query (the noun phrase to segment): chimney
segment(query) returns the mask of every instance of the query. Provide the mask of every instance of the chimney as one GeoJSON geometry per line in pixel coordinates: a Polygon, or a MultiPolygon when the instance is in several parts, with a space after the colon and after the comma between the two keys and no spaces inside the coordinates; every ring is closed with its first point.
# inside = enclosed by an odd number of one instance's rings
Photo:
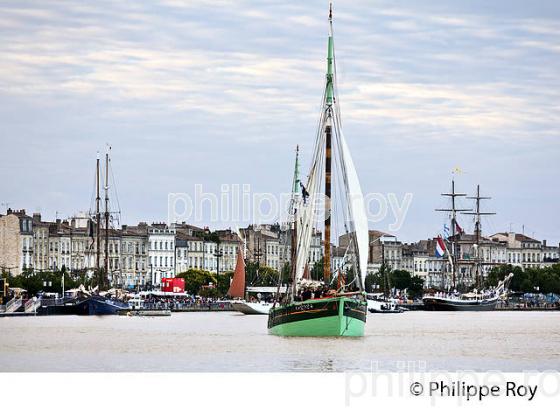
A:
{"type": "Polygon", "coordinates": [[[542,241],[542,246],[545,247],[547,246],[547,241],[545,240],[542,241]]]}
{"type": "Polygon", "coordinates": [[[121,227],[122,231],[126,231],[128,226],[126,225],[122,225],[121,227]]]}
{"type": "Polygon", "coordinates": [[[33,221],[36,222],[41,222],[41,214],[39,213],[33,213],[33,221]]]}

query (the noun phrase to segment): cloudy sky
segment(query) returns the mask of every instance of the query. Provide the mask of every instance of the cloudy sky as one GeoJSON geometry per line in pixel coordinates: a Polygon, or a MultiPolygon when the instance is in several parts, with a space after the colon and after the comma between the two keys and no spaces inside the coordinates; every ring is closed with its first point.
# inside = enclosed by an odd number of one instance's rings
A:
{"type": "MultiPolygon", "coordinates": [[[[44,217],[67,216],[90,207],[96,154],[110,142],[123,222],[166,220],[168,192],[193,193],[194,184],[202,184],[206,191],[219,192],[222,184],[251,184],[252,191],[278,193],[289,189],[295,144],[300,144],[304,169],[309,165],[324,78],[328,5],[326,1],[163,0],[149,2],[7,1],[0,3],[0,120],[1,156],[0,202],[43,213],[44,217]]],[[[340,97],[345,131],[365,192],[414,194],[407,217],[397,235],[406,242],[432,236],[439,232],[444,218],[433,210],[446,204],[438,194],[449,189],[452,168],[459,166],[464,172],[456,177],[458,189],[472,195],[478,182],[483,193],[494,197],[485,205],[498,214],[484,221],[486,233],[511,229],[554,242],[560,241],[560,224],[558,216],[560,167],[560,3],[555,0],[393,1],[335,1],[335,31],[340,97]]],[[[385,230],[394,219],[390,216],[370,227],[385,230]]],[[[462,224],[472,229],[472,221],[463,216],[462,224]]]]}

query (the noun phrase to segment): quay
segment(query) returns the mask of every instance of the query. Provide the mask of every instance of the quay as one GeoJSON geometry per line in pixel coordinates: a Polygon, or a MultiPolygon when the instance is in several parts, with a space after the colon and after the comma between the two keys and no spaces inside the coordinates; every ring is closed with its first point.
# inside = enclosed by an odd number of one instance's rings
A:
{"type": "Polygon", "coordinates": [[[198,304],[194,303],[154,303],[156,304],[145,303],[143,307],[144,309],[157,310],[169,310],[172,312],[205,312],[228,311],[235,311],[233,308],[231,303],[225,301],[223,302],[214,302],[198,304]]]}
{"type": "MultiPolygon", "coordinates": [[[[235,311],[229,301],[210,301],[212,302],[193,303],[171,302],[147,302],[143,304],[141,308],[132,306],[128,309],[121,309],[125,312],[142,311],[163,312],[167,311],[172,312],[210,312],[235,311]]],[[[45,300],[37,300],[32,302],[17,300],[6,306],[0,304],[0,317],[21,317],[51,315],[56,315],[56,313],[48,313],[48,309],[54,305],[57,305],[56,301],[47,299],[45,300]]]]}
{"type": "Polygon", "coordinates": [[[526,306],[497,306],[496,309],[498,311],[558,311],[560,310],[560,306],[530,306],[532,307],[526,306]]]}

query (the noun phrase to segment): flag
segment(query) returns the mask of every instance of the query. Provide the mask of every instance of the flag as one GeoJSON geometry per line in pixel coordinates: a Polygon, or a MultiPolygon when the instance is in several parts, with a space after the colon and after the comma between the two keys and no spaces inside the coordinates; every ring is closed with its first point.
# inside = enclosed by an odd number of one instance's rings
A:
{"type": "Polygon", "coordinates": [[[445,248],[446,250],[445,244],[441,236],[438,236],[436,241],[435,254],[436,257],[443,257],[445,253],[445,248]]]}
{"type": "Polygon", "coordinates": [[[444,223],[443,230],[444,237],[446,240],[449,236],[450,230],[449,232],[449,228],[446,223],[445,225],[444,223]]]}
{"type": "Polygon", "coordinates": [[[458,223],[459,222],[455,221],[456,229],[459,234],[465,233],[464,232],[464,231],[458,223]]]}

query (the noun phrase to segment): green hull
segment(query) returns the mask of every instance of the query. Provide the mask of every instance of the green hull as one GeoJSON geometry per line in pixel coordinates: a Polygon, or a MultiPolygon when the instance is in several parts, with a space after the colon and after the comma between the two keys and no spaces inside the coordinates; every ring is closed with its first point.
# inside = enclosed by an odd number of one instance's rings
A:
{"type": "Polygon", "coordinates": [[[357,337],[363,337],[367,311],[367,303],[346,297],[336,297],[334,298],[310,300],[303,302],[297,302],[271,309],[268,322],[269,332],[274,335],[283,336],[318,337],[336,337],[340,336],[357,337]]]}

